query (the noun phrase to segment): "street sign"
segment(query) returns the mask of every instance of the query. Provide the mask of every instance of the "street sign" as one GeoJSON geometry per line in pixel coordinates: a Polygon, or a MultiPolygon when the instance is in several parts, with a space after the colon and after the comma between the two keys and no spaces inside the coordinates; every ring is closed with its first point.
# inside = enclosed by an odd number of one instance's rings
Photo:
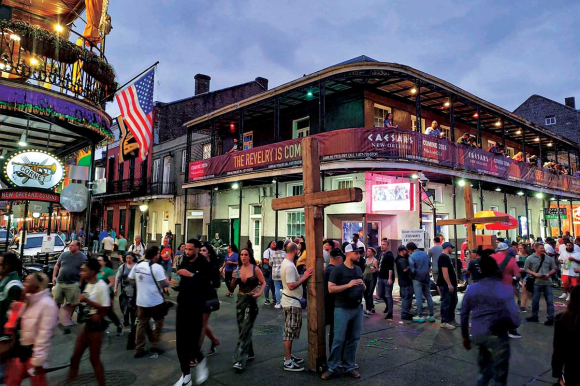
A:
{"type": "Polygon", "coordinates": [[[416,244],[418,248],[422,249],[425,248],[425,231],[421,230],[402,230],[402,245],[406,245],[407,243],[412,242],[416,244]]]}
{"type": "Polygon", "coordinates": [[[54,252],[55,240],[56,235],[44,235],[43,238],[42,242],[41,251],[43,253],[49,253],[54,252]]]}
{"type": "Polygon", "coordinates": [[[88,189],[82,184],[74,183],[70,183],[66,188],[62,190],[61,194],[61,198],[60,202],[63,207],[72,213],[77,212],[81,212],[87,207],[88,197],[88,189]]]}
{"type": "Polygon", "coordinates": [[[558,216],[563,219],[567,219],[567,209],[565,208],[545,208],[544,210],[545,218],[548,220],[554,220],[558,219],[558,216]]]}

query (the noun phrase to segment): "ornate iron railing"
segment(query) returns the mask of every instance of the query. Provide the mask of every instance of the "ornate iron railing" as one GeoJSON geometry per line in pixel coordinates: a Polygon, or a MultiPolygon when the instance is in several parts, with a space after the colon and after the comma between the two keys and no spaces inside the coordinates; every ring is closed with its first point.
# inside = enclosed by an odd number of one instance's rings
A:
{"type": "Polygon", "coordinates": [[[174,182],[166,182],[150,183],[150,181],[144,181],[141,179],[127,179],[125,180],[109,181],[107,184],[106,192],[98,195],[102,197],[123,194],[128,194],[129,196],[152,195],[174,195],[176,192],[176,187],[174,182]]]}
{"type": "Polygon", "coordinates": [[[102,107],[104,103],[104,99],[115,91],[116,87],[114,70],[108,64],[105,58],[100,56],[50,32],[18,21],[12,22],[0,22],[0,73],[3,78],[22,83],[30,84],[71,96],[75,98],[84,99],[102,107]]]}

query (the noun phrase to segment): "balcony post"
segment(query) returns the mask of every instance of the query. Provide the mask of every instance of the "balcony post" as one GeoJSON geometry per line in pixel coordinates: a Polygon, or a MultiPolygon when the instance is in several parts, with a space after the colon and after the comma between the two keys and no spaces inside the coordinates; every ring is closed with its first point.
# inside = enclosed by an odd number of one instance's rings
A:
{"type": "Polygon", "coordinates": [[[547,237],[548,233],[547,228],[548,230],[548,221],[546,218],[545,211],[546,207],[546,203],[545,199],[542,198],[542,213],[544,232],[544,236],[547,237]]]}
{"type": "Polygon", "coordinates": [[[210,193],[210,204],[209,221],[208,236],[208,240],[212,240],[213,235],[212,226],[213,218],[213,214],[214,194],[214,190],[215,189],[211,188],[210,193]]]}
{"type": "Polygon", "coordinates": [[[211,123],[211,136],[210,141],[211,139],[210,149],[210,153],[211,157],[215,157],[216,155],[216,125],[215,120],[212,120],[211,123]]]}
{"type": "MultiPolygon", "coordinates": [[[[184,178],[184,182],[189,182],[189,165],[191,153],[191,141],[192,143],[191,136],[191,131],[192,130],[188,129],[186,137],[186,147],[185,152],[186,150],[186,159],[185,161],[187,166],[186,169],[185,167],[186,171],[184,178]]],[[[203,154],[202,157],[203,159],[203,154]]]]}
{"type": "MultiPolygon", "coordinates": [[[[52,218],[53,207],[53,203],[51,202],[50,201],[49,206],[47,230],[47,236],[50,236],[51,232],[52,218]]],[[[9,228],[8,225],[6,229],[9,231],[9,228]]],[[[87,235],[86,235],[87,237],[89,236],[87,235]]]]}
{"type": "Polygon", "coordinates": [[[562,229],[562,221],[560,213],[560,200],[559,196],[558,196],[556,201],[558,210],[557,209],[558,216],[558,220],[559,232],[558,236],[560,236],[563,234],[562,229]]]}
{"type": "Polygon", "coordinates": [[[576,170],[580,170],[580,150],[576,150],[575,152],[576,160],[576,170]]]}
{"type": "Polygon", "coordinates": [[[244,136],[244,109],[241,109],[240,112],[238,130],[239,128],[239,137],[238,142],[239,140],[239,145],[238,145],[240,150],[243,150],[243,146],[244,140],[243,142],[244,136]]]}
{"type": "Polygon", "coordinates": [[[527,154],[526,150],[525,133],[525,128],[523,127],[521,127],[522,139],[522,149],[524,157],[524,161],[526,162],[527,161],[526,154],[527,154]]]}
{"type": "Polygon", "coordinates": [[[450,131],[452,141],[455,142],[455,124],[453,96],[451,94],[449,97],[449,104],[450,102],[449,111],[450,131]]]}
{"type": "Polygon", "coordinates": [[[542,167],[544,163],[542,150],[541,137],[540,135],[539,140],[539,153],[540,165],[538,166],[542,167]]]}
{"type": "Polygon", "coordinates": [[[415,84],[416,84],[416,88],[417,90],[415,99],[416,115],[416,131],[420,133],[422,132],[422,120],[421,99],[421,81],[417,80],[415,84]]]}
{"type": "Polygon", "coordinates": [[[531,225],[531,220],[529,216],[528,201],[528,197],[527,192],[524,196],[525,212],[525,216],[527,221],[528,229],[528,238],[529,236],[532,228],[531,225]]]}
{"type": "Polygon", "coordinates": [[[571,155],[569,150],[567,151],[568,159],[568,174],[570,175],[574,174],[572,172],[571,155]]]}
{"type": "Polygon", "coordinates": [[[558,155],[558,151],[557,146],[556,144],[554,151],[555,157],[555,162],[558,163],[559,163],[558,155]]]}
{"type": "Polygon", "coordinates": [[[90,163],[89,170],[88,192],[86,213],[85,224],[85,235],[86,239],[88,239],[90,232],[91,209],[92,199],[92,192],[94,187],[95,173],[94,159],[95,155],[95,143],[91,143],[90,163]]]}
{"type": "Polygon", "coordinates": [[[238,215],[239,219],[238,226],[238,236],[237,245],[239,249],[241,249],[241,245],[240,244],[241,240],[242,220],[242,198],[243,182],[239,181],[239,208],[238,215]]]}
{"type": "Polygon", "coordinates": [[[275,107],[274,128],[274,141],[279,143],[280,139],[280,98],[276,96],[275,103],[275,107]]]}
{"type": "Polygon", "coordinates": [[[11,223],[13,211],[13,201],[8,201],[9,205],[8,214],[7,212],[8,219],[6,228],[7,232],[6,233],[5,248],[5,252],[9,251],[8,250],[9,244],[9,238],[11,227],[11,223]]]}
{"type": "Polygon", "coordinates": [[[503,118],[500,118],[500,127],[502,131],[502,142],[504,149],[504,152],[508,151],[505,149],[506,147],[506,138],[504,126],[504,122],[503,118]]]}
{"type": "Polygon", "coordinates": [[[321,133],[325,131],[325,116],[326,112],[325,103],[325,84],[323,81],[319,81],[319,122],[318,133],[321,133]]]}
{"type": "MultiPolygon", "coordinates": [[[[457,187],[456,189],[457,182],[455,177],[452,177],[452,188],[453,208],[453,218],[457,218],[457,211],[456,192],[457,187]]],[[[453,224],[454,232],[454,245],[458,245],[457,229],[457,225],[453,224]]]]}
{"type": "Polygon", "coordinates": [[[504,187],[503,192],[504,199],[503,197],[504,209],[504,213],[508,214],[508,202],[507,193],[504,187]]]}
{"type": "Polygon", "coordinates": [[[477,107],[477,142],[480,148],[481,147],[482,149],[482,135],[481,116],[481,111],[480,107],[477,107]]]}
{"type": "MultiPolygon", "coordinates": [[[[187,241],[187,204],[188,192],[187,188],[184,188],[184,192],[183,217],[183,224],[182,228],[183,232],[183,240],[182,242],[186,243],[187,241]]],[[[210,218],[211,216],[211,205],[210,207],[210,218]]],[[[208,240],[210,239],[210,235],[208,233],[208,240]]],[[[210,204],[211,202],[211,197],[210,199],[210,204]]]]}
{"type": "MultiPolygon", "coordinates": [[[[274,239],[277,241],[278,240],[279,224],[278,225],[279,217],[279,213],[277,209],[275,212],[275,235],[274,239]]],[[[278,177],[275,177],[275,198],[279,198],[279,181],[278,177]]]]}
{"type": "MultiPolygon", "coordinates": [[[[479,185],[479,193],[480,205],[480,209],[481,211],[485,210],[484,207],[484,199],[482,186],[482,182],[480,180],[479,185]]],[[[485,226],[482,230],[482,234],[485,234],[485,226]]]]}

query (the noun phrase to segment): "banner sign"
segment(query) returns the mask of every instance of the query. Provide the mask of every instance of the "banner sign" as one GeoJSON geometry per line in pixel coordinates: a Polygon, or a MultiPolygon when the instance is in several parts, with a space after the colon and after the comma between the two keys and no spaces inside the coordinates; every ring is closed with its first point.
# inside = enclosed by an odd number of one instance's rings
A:
{"type": "Polygon", "coordinates": [[[60,202],[60,195],[56,193],[37,191],[32,191],[28,189],[4,189],[0,191],[0,200],[26,200],[41,201],[57,203],[60,202]]]}
{"type": "Polygon", "coordinates": [[[402,240],[401,244],[406,245],[407,243],[412,242],[416,244],[418,249],[419,248],[421,249],[425,248],[425,231],[421,230],[402,230],[402,240]]]}
{"type": "Polygon", "coordinates": [[[49,190],[60,184],[64,177],[64,167],[59,159],[44,150],[36,149],[18,151],[9,156],[3,166],[2,171],[2,180],[10,186],[28,188],[37,188],[49,190]]]}
{"type": "MultiPolygon", "coordinates": [[[[405,162],[417,162],[488,175],[511,181],[528,183],[545,187],[580,193],[580,179],[566,175],[558,175],[549,170],[516,161],[504,156],[411,131],[395,130],[380,128],[356,128],[339,130],[313,135],[319,142],[319,152],[322,162],[356,159],[360,160],[375,159],[405,162]]],[[[226,154],[208,159],[194,161],[189,164],[189,182],[229,176],[262,170],[270,170],[297,166],[301,166],[301,139],[291,140],[226,154]]]]}
{"type": "Polygon", "coordinates": [[[117,119],[120,130],[119,158],[119,164],[129,160],[134,159],[138,156],[139,146],[136,140],[133,135],[126,127],[122,116],[119,116],[117,119]]]}

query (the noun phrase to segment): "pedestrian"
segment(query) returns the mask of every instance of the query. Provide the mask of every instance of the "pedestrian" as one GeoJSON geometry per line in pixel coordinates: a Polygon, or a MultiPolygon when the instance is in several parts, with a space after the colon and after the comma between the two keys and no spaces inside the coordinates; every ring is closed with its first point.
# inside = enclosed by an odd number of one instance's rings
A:
{"type": "Polygon", "coordinates": [[[414,291],[413,290],[413,283],[411,277],[410,265],[408,260],[409,254],[408,248],[402,245],[398,247],[398,255],[395,261],[395,263],[397,270],[399,289],[402,302],[401,313],[401,320],[413,320],[413,316],[411,312],[411,309],[414,291]]]}
{"type": "Polygon", "coordinates": [[[394,125],[393,122],[393,115],[392,113],[388,113],[387,117],[384,121],[384,128],[391,129],[398,129],[399,127],[398,125],[394,125]]]}
{"type": "Polygon", "coordinates": [[[261,265],[261,269],[266,283],[265,296],[265,305],[275,304],[277,303],[274,283],[272,277],[272,268],[270,263],[272,258],[273,253],[275,253],[276,247],[276,241],[272,240],[269,244],[268,248],[264,251],[261,265]],[[271,304],[269,298],[269,293],[271,292],[273,300],[271,304]]]}
{"type": "Polygon", "coordinates": [[[143,259],[145,252],[146,249],[144,244],[142,243],[142,239],[140,235],[136,235],[134,238],[134,243],[130,245],[128,250],[126,251],[129,252],[133,252],[138,260],[135,261],[139,262],[143,259]]]}
{"type": "Polygon", "coordinates": [[[562,299],[570,300],[571,289],[579,284],[580,268],[580,252],[575,252],[574,248],[575,246],[573,242],[567,238],[564,250],[561,250],[559,258],[561,268],[563,294],[559,297],[562,299]]]}
{"type": "Polygon", "coordinates": [[[544,293],[547,309],[547,319],[544,325],[551,326],[554,324],[554,310],[552,282],[552,277],[557,271],[554,259],[546,254],[543,244],[535,243],[534,246],[535,253],[529,256],[525,261],[524,269],[529,276],[527,280],[526,284],[531,289],[532,295],[532,316],[525,319],[529,322],[539,322],[539,306],[541,294],[544,293]]]}
{"type": "Polygon", "coordinates": [[[116,325],[117,329],[117,336],[122,336],[123,332],[123,326],[120,321],[113,308],[114,298],[114,290],[116,286],[116,278],[114,270],[112,269],[112,265],[108,255],[104,254],[104,255],[98,257],[97,260],[102,268],[98,271],[97,280],[103,280],[107,285],[109,290],[109,294],[111,298],[111,307],[109,307],[108,311],[106,316],[116,325]]]}
{"type": "MultiPolygon", "coordinates": [[[[499,270],[502,276],[502,283],[506,285],[513,285],[515,295],[519,295],[519,290],[516,288],[520,278],[520,270],[515,260],[515,250],[510,248],[508,244],[503,242],[500,242],[497,247],[497,252],[491,255],[498,265],[499,270]]],[[[509,331],[509,338],[521,338],[521,334],[516,330],[509,331]]]]}
{"type": "Polygon", "coordinates": [[[185,386],[191,382],[190,365],[193,360],[196,365],[196,384],[200,384],[207,380],[209,373],[207,366],[207,362],[200,349],[200,343],[203,332],[203,322],[206,302],[209,298],[213,286],[212,282],[218,274],[213,272],[210,262],[199,253],[203,243],[196,239],[191,239],[187,241],[185,253],[183,260],[177,271],[180,278],[178,284],[173,278],[172,287],[178,292],[176,318],[176,348],[182,374],[174,386],[185,386]]]}
{"type": "Polygon", "coordinates": [[[280,239],[276,244],[276,251],[272,255],[271,265],[272,267],[272,279],[274,283],[275,289],[276,301],[275,308],[279,309],[282,308],[281,303],[281,291],[282,287],[281,274],[281,267],[282,263],[286,257],[285,246],[284,242],[280,239]]]}
{"type": "MultiPolygon", "coordinates": [[[[298,250],[297,254],[295,258],[296,260],[295,262],[299,275],[303,275],[306,270],[306,258],[307,254],[306,249],[306,245],[304,241],[299,241],[296,245],[298,246],[298,250]]],[[[306,283],[303,283],[302,286],[303,293],[301,298],[307,299],[307,290],[306,283]]]]}
{"type": "Polygon", "coordinates": [[[431,126],[426,128],[425,133],[427,135],[438,138],[441,138],[441,134],[440,127],[438,122],[434,120],[431,126]]]}
{"type": "MultiPolygon", "coordinates": [[[[366,290],[365,288],[364,296],[366,309],[364,312],[364,316],[368,317],[372,314],[375,314],[375,310],[373,300],[373,295],[375,287],[374,277],[374,273],[379,271],[378,266],[378,262],[376,258],[376,251],[373,247],[369,247],[366,251],[365,269],[363,273],[363,281],[364,279],[366,290]]],[[[394,273],[393,276],[394,279],[394,273]]]]}
{"type": "Polygon", "coordinates": [[[469,250],[469,256],[470,260],[466,271],[469,276],[471,284],[478,282],[481,278],[481,272],[480,261],[482,252],[481,248],[477,248],[469,250]]]}
{"type": "Polygon", "coordinates": [[[289,243],[286,249],[286,257],[282,263],[281,267],[282,295],[281,304],[284,310],[285,322],[283,337],[284,354],[283,369],[287,371],[303,371],[303,359],[292,355],[292,350],[293,340],[299,339],[302,323],[302,311],[301,300],[303,297],[301,287],[312,274],[313,269],[306,269],[301,276],[294,263],[295,257],[299,249],[295,243],[289,243]]]}
{"type": "Polygon", "coordinates": [[[97,227],[94,232],[91,233],[92,249],[92,253],[94,254],[98,253],[99,249],[100,242],[99,237],[99,228],[97,227]]]}
{"type": "Polygon", "coordinates": [[[357,379],[362,375],[356,370],[356,354],[361,335],[363,311],[361,304],[365,288],[362,271],[356,263],[360,258],[360,254],[365,250],[352,243],[345,247],[346,258],[344,263],[334,268],[330,276],[328,286],[329,293],[335,294],[334,329],[335,334],[328,362],[328,370],[322,376],[322,380],[327,380],[341,373],[357,379]]]}
{"type": "Polygon", "coordinates": [[[330,262],[330,253],[334,248],[334,242],[331,240],[326,239],[328,240],[324,240],[323,245],[323,250],[324,268],[326,268],[330,262]]]}
{"type": "MultiPolygon", "coordinates": [[[[439,256],[442,254],[442,249],[441,245],[443,240],[440,236],[436,236],[433,240],[435,244],[428,250],[428,254],[430,262],[432,277],[433,275],[433,280],[435,284],[437,283],[439,274],[438,263],[439,256]]],[[[437,285],[437,292],[441,295],[439,291],[439,287],[437,285]]]]}
{"type": "Polygon", "coordinates": [[[441,296],[441,323],[440,327],[446,329],[453,330],[460,325],[455,320],[455,312],[458,301],[457,290],[457,279],[454,266],[449,255],[455,247],[449,242],[442,243],[443,252],[438,259],[438,265],[440,272],[437,284],[440,290],[441,296]]]}
{"type": "Polygon", "coordinates": [[[134,358],[140,358],[150,354],[145,349],[145,338],[147,334],[150,338],[151,352],[161,354],[165,351],[159,347],[159,339],[163,326],[167,310],[164,304],[164,298],[161,289],[167,287],[169,284],[162,266],[158,264],[159,258],[159,251],[157,247],[151,247],[145,251],[145,260],[135,265],[129,275],[129,280],[136,285],[137,295],[136,303],[137,305],[137,325],[134,358]],[[150,335],[148,333],[150,319],[154,319],[155,328],[150,335]]]}
{"type": "Polygon", "coordinates": [[[205,337],[206,335],[211,343],[210,348],[206,354],[208,356],[214,355],[217,351],[217,347],[221,345],[220,340],[215,335],[209,324],[209,320],[211,313],[218,310],[220,305],[218,297],[217,290],[221,284],[221,278],[219,272],[217,255],[210,243],[204,243],[200,249],[200,253],[210,264],[210,287],[207,289],[208,291],[207,301],[204,305],[204,309],[202,333],[200,339],[200,351],[205,337]]]}
{"type": "Polygon", "coordinates": [[[239,335],[236,350],[234,356],[234,363],[233,367],[236,371],[240,372],[244,370],[246,366],[246,362],[255,358],[252,339],[253,326],[258,313],[257,299],[262,295],[265,287],[265,282],[262,273],[255,265],[250,263],[250,251],[245,248],[240,251],[240,257],[241,263],[236,269],[230,285],[232,291],[239,285],[238,298],[236,304],[236,315],[239,335]]]}
{"type": "Polygon", "coordinates": [[[417,314],[413,319],[413,322],[424,323],[422,299],[426,298],[429,314],[428,321],[432,323],[435,322],[433,302],[430,291],[429,260],[429,256],[424,252],[418,249],[415,243],[409,242],[406,246],[410,253],[409,262],[413,284],[413,290],[416,298],[417,314]]]}
{"type": "Polygon", "coordinates": [[[135,286],[130,283],[129,278],[129,274],[136,263],[135,254],[131,252],[123,257],[123,262],[119,267],[115,278],[116,282],[114,291],[114,295],[119,297],[119,304],[124,320],[124,326],[135,326],[137,308],[136,305],[135,286]]]}
{"type": "Polygon", "coordinates": [[[519,244],[517,249],[516,262],[520,270],[520,275],[521,283],[520,281],[521,295],[521,302],[520,311],[524,313],[527,312],[527,305],[530,300],[533,294],[528,290],[528,286],[526,286],[526,283],[528,275],[524,269],[525,261],[531,253],[527,245],[523,244],[519,244]]]}
{"type": "Polygon", "coordinates": [[[325,268],[323,280],[324,285],[325,305],[325,319],[326,325],[330,326],[329,331],[329,350],[331,350],[334,336],[334,321],[335,299],[335,294],[328,291],[328,283],[331,275],[334,268],[342,264],[345,258],[344,254],[340,248],[333,248],[330,252],[330,260],[328,266],[325,268]]]}
{"type": "Polygon", "coordinates": [[[90,353],[89,358],[92,366],[99,386],[105,386],[104,368],[100,359],[100,355],[104,332],[107,328],[107,322],[103,319],[111,306],[111,300],[109,294],[108,287],[104,281],[96,279],[101,267],[99,263],[96,259],[88,259],[82,264],[81,273],[81,277],[87,284],[83,292],[78,299],[81,305],[85,305],[89,308],[85,321],[85,325],[78,334],[70,363],[69,376],[68,374],[69,381],[74,380],[78,375],[81,358],[85,350],[88,348],[90,353]]]}
{"type": "Polygon", "coordinates": [[[513,299],[513,291],[511,285],[502,283],[498,265],[494,259],[484,255],[480,260],[481,279],[467,288],[461,307],[461,330],[464,348],[470,351],[472,341],[478,348],[478,361],[480,369],[480,373],[477,385],[486,386],[493,380],[495,385],[506,385],[509,371],[510,352],[508,331],[517,329],[520,321],[516,305],[513,299]]]}
{"type": "Polygon", "coordinates": [[[379,281],[378,286],[378,293],[382,300],[384,301],[385,305],[384,313],[386,314],[385,319],[392,320],[394,311],[392,294],[395,277],[394,266],[394,257],[392,252],[388,248],[388,241],[385,237],[381,242],[381,254],[378,278],[379,281]]]}
{"type": "Polygon", "coordinates": [[[170,245],[170,240],[168,237],[164,237],[162,244],[160,255],[161,256],[160,263],[164,269],[168,278],[171,278],[172,270],[174,263],[174,255],[172,249],[170,245]]]}
{"type": "Polygon", "coordinates": [[[127,239],[124,238],[123,234],[119,233],[118,237],[115,242],[117,249],[118,254],[120,261],[124,261],[124,256],[125,258],[127,243],[127,239]]]}
{"type": "Polygon", "coordinates": [[[0,341],[4,341],[6,337],[4,330],[4,326],[8,319],[8,315],[12,302],[19,301],[24,287],[19,275],[21,268],[21,261],[16,254],[9,252],[5,252],[0,255],[0,341]]]}
{"type": "Polygon", "coordinates": [[[565,311],[560,314],[556,317],[554,333],[552,363],[552,376],[558,379],[558,385],[580,385],[580,368],[577,364],[577,352],[580,345],[580,286],[574,286],[571,291],[569,303],[565,311]]]}
{"type": "Polygon", "coordinates": [[[35,386],[43,386],[48,385],[44,369],[51,347],[51,339],[58,322],[58,308],[52,298],[48,289],[49,279],[44,273],[35,273],[27,276],[24,283],[24,304],[19,313],[19,342],[15,346],[16,352],[12,352],[11,359],[7,362],[5,380],[7,386],[19,386],[25,378],[30,377],[30,385],[35,386]]]}
{"type": "Polygon", "coordinates": [[[215,250],[219,250],[219,249],[224,243],[222,239],[220,238],[219,233],[215,233],[214,237],[211,241],[210,243],[215,250]]]}
{"type": "MultiPolygon", "coordinates": [[[[99,253],[103,251],[104,243],[103,245],[103,240],[110,235],[109,232],[104,229],[103,230],[99,232],[98,237],[99,235],[99,249],[98,251],[99,253]]],[[[112,248],[111,249],[112,251],[112,248]]]]}
{"type": "Polygon", "coordinates": [[[233,298],[234,294],[233,295],[234,289],[231,285],[233,273],[236,268],[238,264],[239,257],[237,248],[235,244],[230,244],[227,248],[227,252],[224,263],[222,268],[227,289],[226,297],[233,298]]]}
{"type": "Polygon", "coordinates": [[[53,275],[52,280],[53,284],[52,295],[58,307],[66,305],[63,311],[65,315],[61,321],[64,326],[64,334],[70,334],[70,327],[72,324],[72,313],[74,308],[70,305],[78,303],[78,297],[80,293],[80,289],[79,285],[81,273],[81,266],[86,262],[87,258],[80,250],[80,242],[74,241],[69,244],[69,251],[62,253],[58,259],[53,270],[53,275]]]}

